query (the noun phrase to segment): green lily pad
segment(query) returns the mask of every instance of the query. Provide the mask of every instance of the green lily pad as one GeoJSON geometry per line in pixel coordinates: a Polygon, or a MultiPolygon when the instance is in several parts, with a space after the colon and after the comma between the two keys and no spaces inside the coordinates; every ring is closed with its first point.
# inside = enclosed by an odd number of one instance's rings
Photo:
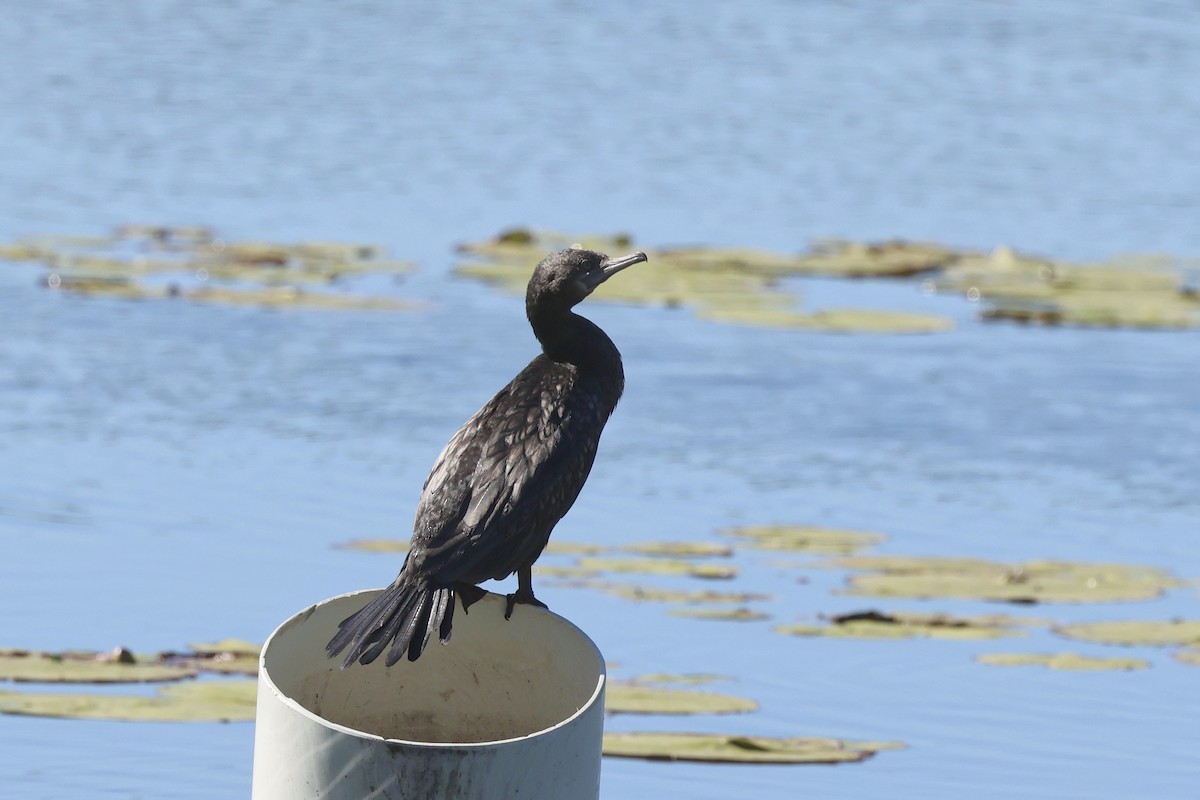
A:
{"type": "Polygon", "coordinates": [[[158,663],[151,661],[136,661],[129,663],[127,659],[110,658],[98,653],[91,653],[75,655],[39,653],[28,653],[21,655],[0,655],[0,680],[46,683],[136,683],[180,680],[196,676],[197,670],[190,666],[158,663]]]}
{"type": "Polygon", "coordinates": [[[611,714],[625,713],[648,714],[722,714],[745,713],[757,710],[759,705],[751,699],[721,693],[657,687],[613,682],[606,689],[605,711],[611,714]]]}
{"type": "Polygon", "coordinates": [[[608,732],[604,734],[603,753],[607,756],[659,760],[727,763],[832,764],[862,761],[883,750],[903,749],[904,745],[898,742],[865,742],[813,737],[792,737],[786,738],[713,734],[636,732],[624,733],[608,732]]]}
{"type": "Polygon", "coordinates": [[[742,607],[728,609],[694,608],[673,608],[668,613],[673,616],[706,620],[729,621],[759,621],[769,619],[769,615],[763,612],[742,607]]]}
{"type": "Polygon", "coordinates": [[[257,690],[257,680],[191,682],[161,687],[156,695],[149,696],[61,693],[50,694],[0,691],[0,713],[33,716],[103,720],[141,721],[214,722],[251,721],[255,718],[257,690]]]}
{"type": "Polygon", "coordinates": [[[852,569],[874,570],[875,574],[857,574],[850,577],[843,594],[883,597],[978,599],[1018,603],[1056,602],[1065,603],[1095,603],[1152,599],[1178,582],[1163,570],[1118,564],[1035,561],[1018,564],[1004,564],[972,559],[923,558],[878,556],[841,558],[831,563],[852,569]]]}
{"type": "Polygon", "coordinates": [[[670,541],[658,541],[632,545],[622,548],[626,552],[657,556],[686,557],[728,557],[733,555],[733,551],[729,546],[708,542],[670,541]]]}
{"type": "Polygon", "coordinates": [[[1022,666],[1035,665],[1060,670],[1091,671],[1124,671],[1149,668],[1150,664],[1147,660],[1136,658],[1115,658],[1090,656],[1074,653],[988,653],[975,656],[975,660],[981,663],[999,666],[1022,666]]]}
{"type": "Polygon", "coordinates": [[[741,539],[751,548],[765,550],[781,550],[833,555],[850,554],[884,541],[886,537],[880,534],[812,526],[779,526],[751,526],[721,530],[719,533],[741,539]]]}
{"type": "Polygon", "coordinates": [[[584,584],[587,588],[597,589],[612,596],[634,601],[675,603],[686,604],[717,604],[742,603],[771,600],[771,595],[759,593],[739,592],[723,592],[708,590],[676,590],[630,584],[601,581],[590,581],[584,584]]]}
{"type": "Polygon", "coordinates": [[[840,638],[886,639],[913,638],[964,639],[990,639],[1026,635],[1018,626],[1029,624],[1044,624],[1042,620],[1028,620],[1007,615],[955,616],[944,614],[912,613],[898,612],[890,614],[872,610],[831,617],[828,625],[777,625],[774,629],[777,633],[802,636],[822,636],[840,638]]]}
{"type": "Polygon", "coordinates": [[[1056,626],[1054,632],[1067,638],[1104,644],[1165,646],[1170,645],[1200,645],[1200,620],[1174,620],[1166,621],[1144,620],[1131,620],[1112,622],[1084,623],[1056,626]]]}
{"type": "Polygon", "coordinates": [[[669,575],[685,575],[693,577],[709,579],[731,579],[738,573],[734,566],[692,562],[681,560],[650,558],[644,559],[622,558],[586,557],[579,560],[578,565],[581,569],[603,572],[612,572],[669,575]]]}

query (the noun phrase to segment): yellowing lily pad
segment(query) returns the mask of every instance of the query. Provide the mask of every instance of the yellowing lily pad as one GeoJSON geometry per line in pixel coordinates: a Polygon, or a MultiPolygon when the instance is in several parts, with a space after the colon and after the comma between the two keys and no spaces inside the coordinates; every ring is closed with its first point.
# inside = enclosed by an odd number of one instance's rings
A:
{"type": "Polygon", "coordinates": [[[1170,645],[1200,645],[1200,620],[1174,620],[1166,621],[1144,620],[1130,620],[1113,622],[1085,623],[1057,626],[1053,631],[1067,638],[1104,644],[1165,646],[1170,645]]]}
{"type": "Polygon", "coordinates": [[[561,542],[551,539],[545,548],[544,552],[548,554],[561,555],[593,555],[604,552],[611,549],[605,546],[565,541],[561,542]]]}
{"type": "Polygon", "coordinates": [[[828,625],[778,625],[773,629],[778,633],[789,635],[874,639],[922,638],[955,639],[989,639],[1026,635],[1017,627],[1024,624],[1041,624],[1042,620],[1027,620],[1007,615],[961,616],[904,612],[886,613],[872,610],[830,617],[828,625]]]}
{"type": "Polygon", "coordinates": [[[701,308],[698,313],[701,318],[721,322],[768,327],[800,329],[831,333],[860,334],[924,334],[948,331],[954,329],[954,321],[949,318],[928,314],[874,309],[828,308],[808,313],[776,308],[759,308],[743,305],[732,307],[710,304],[701,308]]]}
{"type": "Polygon", "coordinates": [[[1178,582],[1163,570],[1118,564],[1035,561],[1018,564],[1003,564],[970,559],[923,558],[878,556],[843,558],[832,563],[848,568],[874,570],[875,574],[857,574],[850,577],[844,594],[884,597],[979,599],[1019,603],[1053,602],[1070,603],[1094,603],[1151,599],[1178,582]]]}
{"type": "Polygon", "coordinates": [[[252,680],[191,682],[162,687],[155,696],[141,696],[101,694],[0,692],[0,713],[33,716],[104,720],[202,722],[253,721],[256,708],[257,682],[252,680]]]}
{"type": "Polygon", "coordinates": [[[261,651],[261,645],[241,639],[227,638],[220,641],[192,643],[188,645],[197,655],[208,656],[228,654],[258,657],[261,651]]]}
{"type": "Polygon", "coordinates": [[[409,548],[409,541],[405,539],[355,539],[333,545],[336,549],[375,553],[406,553],[409,548]]]}
{"type": "Polygon", "coordinates": [[[695,604],[716,604],[743,603],[770,600],[770,595],[760,593],[738,592],[723,592],[708,590],[675,590],[631,584],[626,584],[601,581],[590,581],[586,586],[623,599],[635,601],[695,604]]]}
{"type": "Polygon", "coordinates": [[[884,541],[886,537],[880,534],[812,526],[751,526],[721,530],[722,534],[744,540],[745,544],[755,549],[770,550],[780,550],[833,555],[850,554],[884,541]]]}
{"type": "Polygon", "coordinates": [[[1200,647],[1188,648],[1176,651],[1173,655],[1175,659],[1184,664],[1195,666],[1200,666],[1200,647]]]}
{"type": "Polygon", "coordinates": [[[697,563],[681,560],[650,558],[643,559],[625,558],[586,557],[579,560],[578,565],[581,569],[608,572],[637,573],[664,575],[681,575],[709,579],[729,579],[734,577],[738,571],[733,566],[704,563],[697,563]]]}
{"type": "Polygon", "coordinates": [[[721,714],[744,713],[757,710],[758,704],[750,699],[721,693],[657,687],[613,682],[606,689],[605,711],[610,714],[625,713],[650,714],[721,714]]]}
{"type": "Polygon", "coordinates": [[[865,742],[813,737],[793,737],[785,738],[713,734],[636,732],[626,733],[608,732],[604,734],[603,753],[607,756],[659,760],[738,763],[815,764],[832,764],[862,761],[883,750],[903,749],[904,745],[898,742],[865,742]]]}
{"type": "Polygon", "coordinates": [[[1042,666],[1058,670],[1091,671],[1124,671],[1149,668],[1150,664],[1147,660],[1136,658],[1115,658],[1090,656],[1074,653],[989,653],[977,655],[974,659],[981,663],[999,666],[1042,666]]]}
{"type": "Polygon", "coordinates": [[[698,685],[709,684],[719,682],[724,682],[732,680],[729,676],[705,673],[649,673],[629,679],[628,684],[675,684],[698,685]]]}
{"type": "Polygon", "coordinates": [[[673,616],[706,620],[727,621],[759,621],[769,619],[769,615],[763,612],[743,607],[728,609],[694,608],[673,608],[668,613],[673,616]]]}
{"type": "Polygon", "coordinates": [[[106,657],[95,653],[67,656],[62,654],[29,653],[21,655],[0,654],[0,680],[46,683],[135,683],[179,680],[195,676],[198,672],[191,666],[156,663],[152,661],[135,661],[129,664],[127,660],[106,657]]]}
{"type": "Polygon", "coordinates": [[[659,542],[649,542],[632,545],[622,548],[625,551],[645,555],[682,557],[732,557],[733,551],[729,546],[708,542],[668,541],[659,542]]]}

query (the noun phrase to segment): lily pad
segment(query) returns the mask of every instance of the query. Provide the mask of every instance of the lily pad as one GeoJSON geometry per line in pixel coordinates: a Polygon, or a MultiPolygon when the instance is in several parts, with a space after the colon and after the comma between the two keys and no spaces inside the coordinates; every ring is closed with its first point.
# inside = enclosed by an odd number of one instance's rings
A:
{"type": "Polygon", "coordinates": [[[1054,632],[1066,638],[1103,644],[1164,646],[1173,645],[1200,645],[1200,620],[1172,620],[1166,621],[1144,620],[1130,620],[1113,622],[1085,623],[1058,626],[1054,628],[1054,632]]]}
{"type": "Polygon", "coordinates": [[[198,302],[354,310],[385,309],[410,309],[414,306],[389,297],[360,297],[342,293],[301,291],[296,284],[332,283],[347,277],[365,274],[396,275],[414,270],[414,264],[385,258],[383,248],[364,244],[329,242],[230,242],[219,239],[211,229],[199,226],[124,225],[113,236],[99,237],[60,236],[44,237],[0,248],[0,258],[39,262],[50,270],[44,282],[52,288],[79,294],[134,299],[158,299],[183,296],[198,302]],[[143,277],[163,273],[178,273],[181,285],[143,284],[143,277]],[[238,283],[191,290],[187,284],[195,280],[238,283]]]}
{"type": "Polygon", "coordinates": [[[829,308],[806,313],[786,309],[758,308],[750,306],[726,307],[710,304],[701,308],[698,313],[701,318],[713,321],[766,327],[802,329],[829,333],[862,334],[924,334],[948,331],[954,329],[954,320],[936,315],[875,309],[829,308]]]}
{"type": "MultiPolygon", "coordinates": [[[[779,278],[791,275],[835,275],[846,277],[911,274],[947,257],[948,250],[937,246],[892,242],[878,245],[838,244],[807,256],[776,253],[750,248],[720,248],[702,247],[655,249],[645,248],[653,267],[630,272],[621,282],[596,292],[595,300],[696,308],[701,318],[739,324],[794,327],[833,332],[913,333],[946,330],[954,324],[945,318],[896,312],[831,309],[806,314],[790,310],[797,298],[779,288],[779,278]]],[[[569,236],[522,229],[503,233],[492,241],[461,245],[460,251],[484,261],[470,261],[457,266],[458,275],[486,281],[513,293],[523,293],[534,265],[548,251],[572,243],[610,253],[631,247],[628,236],[569,236]]]]}
{"type": "Polygon", "coordinates": [[[682,557],[728,557],[734,555],[731,547],[715,543],[706,542],[672,541],[658,541],[632,545],[622,548],[625,551],[644,555],[682,557]]]}
{"type": "Polygon", "coordinates": [[[809,625],[795,624],[774,626],[775,632],[787,635],[874,639],[923,638],[954,639],[990,639],[1026,635],[1017,626],[1029,624],[1042,624],[1042,620],[1028,620],[1007,615],[955,616],[944,614],[910,613],[902,612],[888,613],[872,610],[830,617],[828,625],[809,625]]]}
{"type": "Polygon", "coordinates": [[[183,295],[192,302],[228,305],[250,305],[268,307],[297,307],[309,309],[362,311],[367,310],[411,310],[416,307],[411,303],[385,297],[365,297],[319,292],[305,292],[294,286],[263,287],[254,289],[238,289],[226,287],[211,287],[187,292],[183,295]]]}
{"type": "Polygon", "coordinates": [[[642,675],[636,676],[628,680],[629,684],[641,685],[648,684],[669,684],[702,685],[720,682],[726,682],[732,680],[730,676],[706,673],[649,673],[642,675]]]}
{"type": "Polygon", "coordinates": [[[738,573],[734,566],[703,563],[697,563],[681,560],[650,558],[644,559],[624,558],[586,557],[579,560],[578,565],[581,569],[603,572],[612,572],[669,575],[681,575],[709,579],[731,579],[738,573]]]}
{"type": "Polygon", "coordinates": [[[1200,647],[1195,648],[1188,648],[1176,651],[1173,655],[1175,659],[1184,664],[1195,666],[1200,666],[1200,647]]]}
{"type": "Polygon", "coordinates": [[[657,760],[729,763],[832,764],[863,761],[879,751],[901,749],[905,746],[898,742],[871,742],[809,737],[790,737],[786,738],[713,734],[633,732],[625,733],[608,732],[604,734],[603,753],[607,756],[657,760]]]}
{"type": "Polygon", "coordinates": [[[769,615],[763,612],[743,607],[728,609],[694,608],[673,608],[668,613],[673,616],[707,620],[730,621],[759,621],[769,619],[769,615]]]}
{"type": "Polygon", "coordinates": [[[29,653],[21,655],[0,654],[0,680],[45,683],[136,683],[180,680],[196,676],[197,670],[190,666],[157,663],[153,661],[136,661],[129,663],[127,659],[110,658],[97,653],[73,655],[40,653],[29,653]]]}
{"type": "Polygon", "coordinates": [[[206,656],[222,655],[226,654],[258,657],[261,651],[261,645],[241,639],[229,638],[213,642],[190,643],[189,646],[197,655],[206,656]]]}
{"type": "Polygon", "coordinates": [[[1058,670],[1091,671],[1125,671],[1148,668],[1150,664],[1147,660],[1136,658],[1115,658],[1090,656],[1074,653],[988,653],[975,656],[975,660],[981,663],[999,666],[1021,666],[1036,665],[1058,670]]]}
{"type": "Polygon", "coordinates": [[[597,545],[565,541],[560,542],[552,539],[547,545],[544,552],[548,554],[561,555],[593,555],[608,551],[610,548],[601,545],[597,545]]]}
{"type": "Polygon", "coordinates": [[[771,600],[771,595],[759,593],[739,592],[723,592],[708,590],[676,590],[638,585],[600,581],[591,581],[583,585],[589,588],[597,589],[612,596],[634,601],[657,602],[689,604],[717,604],[742,603],[771,600]]]}
{"type": "Polygon", "coordinates": [[[1006,564],[970,559],[924,558],[876,556],[841,558],[831,563],[852,569],[875,570],[874,574],[858,574],[850,577],[843,594],[886,597],[977,599],[1018,603],[1056,602],[1065,603],[1095,603],[1152,599],[1178,582],[1163,570],[1118,564],[1035,561],[1018,564],[1006,564]]]}
{"type": "Polygon", "coordinates": [[[759,705],[751,699],[720,693],[648,686],[613,682],[606,689],[605,711],[610,714],[625,713],[648,714],[722,714],[745,713],[757,710],[759,705]]]}
{"type": "Polygon", "coordinates": [[[812,526],[751,526],[721,530],[722,534],[744,540],[747,545],[755,549],[768,550],[780,550],[831,555],[851,554],[884,541],[886,537],[880,534],[812,526]]]}
{"type": "Polygon", "coordinates": [[[406,553],[409,548],[409,541],[405,539],[355,539],[333,545],[336,549],[375,553],[406,553]]]}
{"type": "Polygon", "coordinates": [[[33,716],[102,720],[204,722],[252,721],[256,715],[257,681],[249,680],[191,682],[162,687],[155,696],[141,696],[101,694],[0,692],[0,713],[33,716]]]}

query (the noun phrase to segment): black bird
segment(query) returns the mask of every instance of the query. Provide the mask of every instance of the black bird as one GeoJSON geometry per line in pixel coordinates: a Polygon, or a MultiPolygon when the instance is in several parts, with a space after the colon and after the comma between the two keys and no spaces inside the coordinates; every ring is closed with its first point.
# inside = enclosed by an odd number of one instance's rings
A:
{"type": "Polygon", "coordinates": [[[511,616],[515,602],[546,607],[533,594],[530,569],[548,542],[552,529],[572,506],[590,473],[603,427],[623,392],[624,376],[619,350],[599,327],[571,310],[614,273],[648,259],[641,251],[618,259],[580,248],[553,252],[538,264],[527,287],[525,311],[543,351],[460,428],[437,458],[419,499],[409,551],[396,581],[360,610],[343,621],[326,648],[332,658],[348,648],[342,668],[356,661],[368,665],[387,649],[386,665],[391,666],[404,655],[415,662],[436,629],[441,643],[449,639],[457,594],[465,610],[486,593],[475,584],[517,573],[519,589],[509,597],[505,617],[511,616]]]}

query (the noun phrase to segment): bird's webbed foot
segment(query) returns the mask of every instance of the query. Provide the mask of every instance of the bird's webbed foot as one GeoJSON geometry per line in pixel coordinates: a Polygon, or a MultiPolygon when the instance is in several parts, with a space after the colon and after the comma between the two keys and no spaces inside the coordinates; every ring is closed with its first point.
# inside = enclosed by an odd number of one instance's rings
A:
{"type": "Polygon", "coordinates": [[[514,593],[507,595],[506,602],[505,620],[510,619],[515,606],[518,603],[533,605],[548,610],[548,606],[537,599],[532,591],[531,566],[517,571],[518,577],[518,590],[514,593]]]}
{"type": "Polygon", "coordinates": [[[548,609],[547,605],[536,598],[531,590],[525,593],[519,590],[506,596],[506,601],[505,619],[510,619],[516,604],[520,603],[532,605],[544,609],[548,609]]]}
{"type": "Polygon", "coordinates": [[[461,601],[464,613],[468,613],[470,606],[484,597],[488,593],[476,585],[461,583],[463,584],[456,584],[454,588],[461,601]]]}

